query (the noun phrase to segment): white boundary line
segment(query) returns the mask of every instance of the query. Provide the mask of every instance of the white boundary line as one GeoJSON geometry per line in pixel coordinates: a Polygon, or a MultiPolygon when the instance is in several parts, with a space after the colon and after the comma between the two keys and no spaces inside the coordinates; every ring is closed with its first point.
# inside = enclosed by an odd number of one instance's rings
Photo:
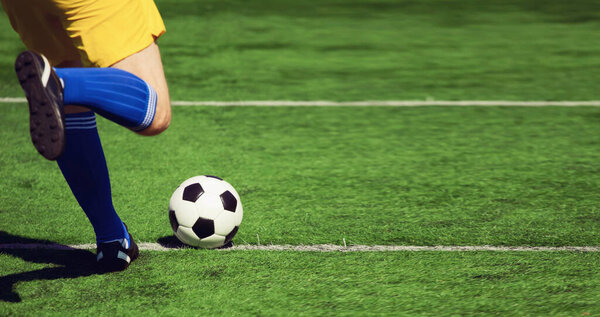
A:
{"type": "MultiPolygon", "coordinates": [[[[349,246],[326,244],[318,244],[316,245],[237,245],[227,249],[222,249],[218,251],[284,251],[305,252],[309,251],[314,252],[369,252],[428,251],[462,252],[471,251],[489,251],[512,252],[554,252],[558,251],[579,252],[600,252],[600,246],[560,246],[556,247],[542,246],[493,246],[489,245],[473,246],[414,246],[392,245],[347,245],[349,246]]],[[[79,249],[88,250],[97,248],[95,244],[64,245],[58,244],[24,243],[11,243],[7,244],[0,244],[0,251],[11,249],[36,249],[59,250],[72,250],[79,249]]],[[[149,251],[172,251],[189,249],[187,247],[175,246],[166,246],[156,243],[138,243],[140,250],[149,251]]]]}
{"type": "Polygon", "coordinates": [[[381,107],[413,107],[436,106],[476,106],[480,107],[491,106],[530,107],[547,107],[551,106],[558,107],[570,107],[583,106],[600,107],[600,101],[497,101],[475,100],[450,101],[434,100],[402,100],[358,101],[348,101],[344,102],[336,101],[288,101],[266,100],[264,101],[173,101],[172,106],[214,106],[218,107],[223,106],[286,107],[368,107],[372,106],[381,107]]]}
{"type": "MultiPolygon", "coordinates": [[[[172,101],[172,106],[212,106],[217,107],[232,106],[241,107],[245,106],[262,107],[302,107],[306,106],[315,107],[367,107],[371,106],[404,107],[443,106],[476,106],[480,107],[493,106],[516,107],[577,107],[581,106],[596,107],[600,107],[600,100],[580,101],[523,101],[481,100],[459,100],[455,101],[433,100],[400,100],[346,101],[301,101],[279,100],[265,100],[263,101],[172,101]]],[[[26,98],[4,97],[0,97],[0,103],[26,103],[26,98]]]]}
{"type": "Polygon", "coordinates": [[[0,99],[0,103],[22,103],[26,102],[26,100],[25,98],[17,97],[1,97],[0,99]]]}

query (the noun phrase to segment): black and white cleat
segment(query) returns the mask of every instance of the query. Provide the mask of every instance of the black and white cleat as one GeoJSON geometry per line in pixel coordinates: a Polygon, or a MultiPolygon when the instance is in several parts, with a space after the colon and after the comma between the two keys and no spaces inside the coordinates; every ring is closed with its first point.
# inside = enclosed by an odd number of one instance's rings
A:
{"type": "Polygon", "coordinates": [[[55,160],[63,153],[65,145],[65,130],[63,108],[63,89],[60,78],[56,75],[49,62],[44,56],[32,51],[25,51],[18,56],[15,62],[15,70],[19,81],[24,91],[29,104],[30,120],[30,134],[33,143],[38,152],[48,160],[55,160]]]}
{"type": "Polygon", "coordinates": [[[127,239],[123,239],[106,243],[101,243],[97,245],[97,262],[99,265],[101,270],[106,272],[123,271],[139,256],[139,250],[130,233],[129,232],[131,245],[128,245],[127,239]]]}

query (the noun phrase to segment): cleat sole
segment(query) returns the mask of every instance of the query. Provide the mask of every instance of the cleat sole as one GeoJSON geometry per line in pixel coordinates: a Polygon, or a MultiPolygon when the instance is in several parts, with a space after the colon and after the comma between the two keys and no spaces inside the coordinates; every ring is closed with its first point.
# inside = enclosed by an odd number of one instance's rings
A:
{"type": "Polygon", "coordinates": [[[15,64],[15,69],[20,83],[24,91],[29,104],[30,120],[30,132],[32,141],[38,152],[48,160],[55,160],[63,153],[65,145],[65,138],[64,119],[62,99],[55,96],[45,87],[43,86],[41,78],[44,68],[43,62],[30,51],[27,51],[20,54],[17,58],[15,64]]]}

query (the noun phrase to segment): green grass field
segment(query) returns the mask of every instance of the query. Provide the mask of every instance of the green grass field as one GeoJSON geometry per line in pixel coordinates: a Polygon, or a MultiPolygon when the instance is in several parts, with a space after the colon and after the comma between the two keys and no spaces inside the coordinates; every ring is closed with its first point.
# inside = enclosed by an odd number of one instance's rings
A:
{"type": "MultiPolygon", "coordinates": [[[[104,119],[97,120],[110,171],[115,206],[138,242],[166,241],[172,236],[167,214],[168,201],[175,188],[188,177],[206,174],[221,176],[237,188],[244,205],[244,221],[234,240],[236,245],[279,244],[395,245],[600,246],[600,107],[500,107],[174,107],[172,126],[159,137],[140,137],[104,119]]],[[[433,1],[157,1],[168,30],[159,43],[173,100],[458,100],[599,100],[600,64],[600,4],[596,1],[433,1]]],[[[0,315],[331,315],[529,315],[600,316],[600,252],[323,252],[202,250],[142,251],[139,260],[123,273],[99,274],[94,270],[94,250],[33,250],[0,248],[0,315]]],[[[94,233],[55,164],[41,158],[30,143],[26,104],[0,102],[0,244],[52,242],[67,245],[94,243],[94,233]]],[[[15,56],[23,49],[4,12],[0,12],[0,97],[23,97],[12,70],[15,56]]]]}

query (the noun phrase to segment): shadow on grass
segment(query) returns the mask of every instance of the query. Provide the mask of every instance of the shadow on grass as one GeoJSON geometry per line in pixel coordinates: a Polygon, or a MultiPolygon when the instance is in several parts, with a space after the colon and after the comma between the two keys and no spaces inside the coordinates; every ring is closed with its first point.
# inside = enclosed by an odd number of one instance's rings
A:
{"type": "MultiPolygon", "coordinates": [[[[158,239],[157,241],[161,246],[165,248],[174,249],[188,248],[199,249],[196,247],[187,245],[183,243],[176,237],[172,235],[170,236],[165,236],[158,239]]],[[[218,248],[219,249],[226,249],[230,248],[234,245],[232,241],[229,242],[223,246],[218,248]]]]}
{"type": "Polygon", "coordinates": [[[97,268],[95,255],[90,251],[71,248],[67,246],[54,243],[50,241],[33,239],[12,235],[4,231],[0,231],[0,246],[0,253],[14,256],[33,263],[46,263],[51,265],[42,269],[31,271],[0,276],[0,300],[6,302],[21,302],[21,298],[13,289],[16,283],[39,280],[53,280],[58,279],[83,277],[103,273],[97,268]],[[27,244],[29,248],[18,248],[14,244],[27,244]],[[38,248],[30,248],[34,244],[38,244],[38,248]]]}
{"type": "Polygon", "coordinates": [[[190,247],[184,244],[174,236],[172,235],[170,236],[165,236],[158,239],[157,241],[162,247],[169,248],[177,249],[182,248],[186,248],[190,247]]]}

